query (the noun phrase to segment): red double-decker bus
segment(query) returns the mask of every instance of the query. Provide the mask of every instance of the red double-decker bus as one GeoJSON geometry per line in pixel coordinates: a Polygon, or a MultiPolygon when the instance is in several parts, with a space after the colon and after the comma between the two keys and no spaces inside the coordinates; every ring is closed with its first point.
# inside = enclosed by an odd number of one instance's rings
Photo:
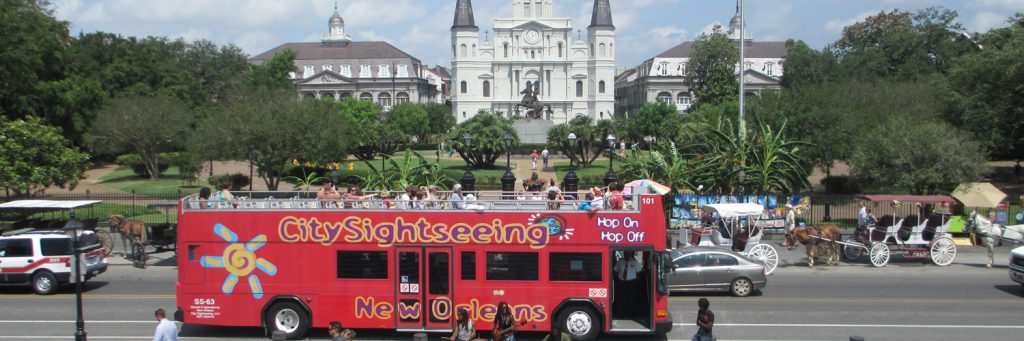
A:
{"type": "Polygon", "coordinates": [[[508,302],[516,321],[526,321],[519,331],[548,331],[555,322],[575,340],[592,340],[600,334],[647,334],[668,332],[672,326],[665,280],[665,219],[660,195],[627,195],[627,210],[589,212],[574,210],[568,203],[561,210],[548,210],[544,201],[509,201],[475,202],[472,210],[439,209],[404,210],[387,208],[375,201],[340,206],[311,199],[253,199],[254,192],[236,208],[201,208],[195,196],[181,199],[178,215],[179,278],[176,285],[178,320],[190,324],[263,327],[286,332],[290,338],[300,338],[311,328],[324,328],[335,319],[347,328],[391,329],[401,332],[452,332],[457,310],[466,308],[478,331],[491,331],[498,302],[508,302]],[[613,272],[614,264],[632,253],[641,266],[635,281],[621,284],[613,272]]]}

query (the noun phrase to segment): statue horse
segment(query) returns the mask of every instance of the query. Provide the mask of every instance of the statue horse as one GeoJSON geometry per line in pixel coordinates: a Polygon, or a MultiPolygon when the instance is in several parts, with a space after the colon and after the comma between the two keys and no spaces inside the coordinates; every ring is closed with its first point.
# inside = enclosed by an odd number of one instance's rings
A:
{"type": "Polygon", "coordinates": [[[965,227],[967,231],[976,233],[980,235],[984,238],[988,257],[986,268],[991,269],[993,262],[993,245],[998,242],[1004,240],[1008,240],[1013,241],[1018,244],[1024,242],[1024,225],[1005,226],[992,223],[987,219],[973,210],[970,217],[966,222],[965,227]]]}
{"type": "Polygon", "coordinates": [[[813,267],[820,246],[827,249],[827,264],[832,265],[836,265],[839,263],[840,249],[835,242],[841,240],[841,235],[837,226],[833,224],[827,224],[821,227],[811,226],[803,226],[794,228],[792,232],[786,237],[789,242],[789,249],[791,250],[796,247],[796,241],[804,245],[806,249],[809,267],[813,267]]]}
{"type": "Polygon", "coordinates": [[[539,119],[543,118],[543,113],[547,112],[548,113],[552,112],[550,105],[547,105],[540,102],[534,102],[530,103],[522,103],[516,104],[516,108],[523,107],[527,109],[527,110],[524,116],[528,119],[539,119]]]}
{"type": "Polygon", "coordinates": [[[125,252],[125,255],[129,254],[129,240],[133,246],[136,243],[144,245],[148,240],[148,232],[143,221],[135,219],[127,219],[121,215],[113,215],[109,216],[110,229],[120,234],[125,252]]]}

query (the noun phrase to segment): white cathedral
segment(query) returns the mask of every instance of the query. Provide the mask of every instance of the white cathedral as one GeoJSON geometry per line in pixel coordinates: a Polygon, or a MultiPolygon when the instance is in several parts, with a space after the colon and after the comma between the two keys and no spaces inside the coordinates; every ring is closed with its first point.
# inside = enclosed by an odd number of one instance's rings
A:
{"type": "Polygon", "coordinates": [[[500,112],[509,118],[525,116],[528,108],[517,106],[526,95],[533,94],[544,107],[536,116],[557,123],[564,123],[579,115],[586,115],[596,120],[611,118],[615,108],[614,82],[615,78],[615,33],[609,0],[594,0],[591,22],[584,40],[580,31],[574,32],[571,18],[555,17],[553,0],[513,0],[513,14],[511,18],[498,18],[494,20],[493,37],[481,36],[479,28],[475,24],[471,0],[458,0],[451,32],[452,74],[452,107],[458,122],[463,122],[481,111],[500,112]]]}

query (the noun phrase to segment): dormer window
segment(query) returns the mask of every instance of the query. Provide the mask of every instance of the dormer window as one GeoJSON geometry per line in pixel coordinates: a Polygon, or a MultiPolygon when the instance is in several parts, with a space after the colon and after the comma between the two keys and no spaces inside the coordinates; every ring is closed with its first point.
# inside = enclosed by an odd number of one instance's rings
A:
{"type": "Polygon", "coordinates": [[[661,76],[668,76],[669,70],[669,63],[667,62],[663,62],[660,64],[660,68],[661,76]]]}
{"type": "Polygon", "coordinates": [[[360,72],[359,77],[362,78],[368,78],[372,77],[371,65],[367,64],[363,64],[360,68],[360,72]]]}
{"type": "Polygon", "coordinates": [[[322,71],[333,71],[333,66],[331,65],[323,65],[322,67],[322,71]]]}
{"type": "Polygon", "coordinates": [[[378,70],[378,77],[381,78],[391,77],[391,73],[389,67],[389,65],[384,64],[380,64],[378,70]]]}
{"type": "Polygon", "coordinates": [[[408,71],[408,65],[403,64],[397,66],[397,76],[400,77],[407,77],[409,76],[408,71]]]}
{"type": "Polygon", "coordinates": [[[315,66],[311,65],[308,65],[304,66],[303,78],[307,78],[313,76],[315,73],[315,66]]]}
{"type": "Polygon", "coordinates": [[[348,77],[352,77],[351,66],[352,65],[345,64],[340,66],[340,74],[343,76],[348,77]]]}
{"type": "Polygon", "coordinates": [[[771,76],[773,76],[774,72],[773,70],[774,68],[774,63],[770,62],[767,62],[765,65],[765,69],[766,75],[771,76]]]}

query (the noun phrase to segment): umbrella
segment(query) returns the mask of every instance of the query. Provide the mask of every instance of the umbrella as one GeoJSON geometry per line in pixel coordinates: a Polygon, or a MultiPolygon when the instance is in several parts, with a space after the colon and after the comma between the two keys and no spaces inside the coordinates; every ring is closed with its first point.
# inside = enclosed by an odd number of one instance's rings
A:
{"type": "Polygon", "coordinates": [[[649,179],[643,179],[639,180],[635,180],[624,185],[628,188],[637,187],[649,187],[657,193],[662,195],[666,194],[671,191],[671,188],[649,179]]]}
{"type": "Polygon", "coordinates": [[[966,207],[995,208],[1007,195],[998,189],[990,183],[985,182],[983,183],[962,183],[953,191],[952,196],[958,200],[966,207]]]}

